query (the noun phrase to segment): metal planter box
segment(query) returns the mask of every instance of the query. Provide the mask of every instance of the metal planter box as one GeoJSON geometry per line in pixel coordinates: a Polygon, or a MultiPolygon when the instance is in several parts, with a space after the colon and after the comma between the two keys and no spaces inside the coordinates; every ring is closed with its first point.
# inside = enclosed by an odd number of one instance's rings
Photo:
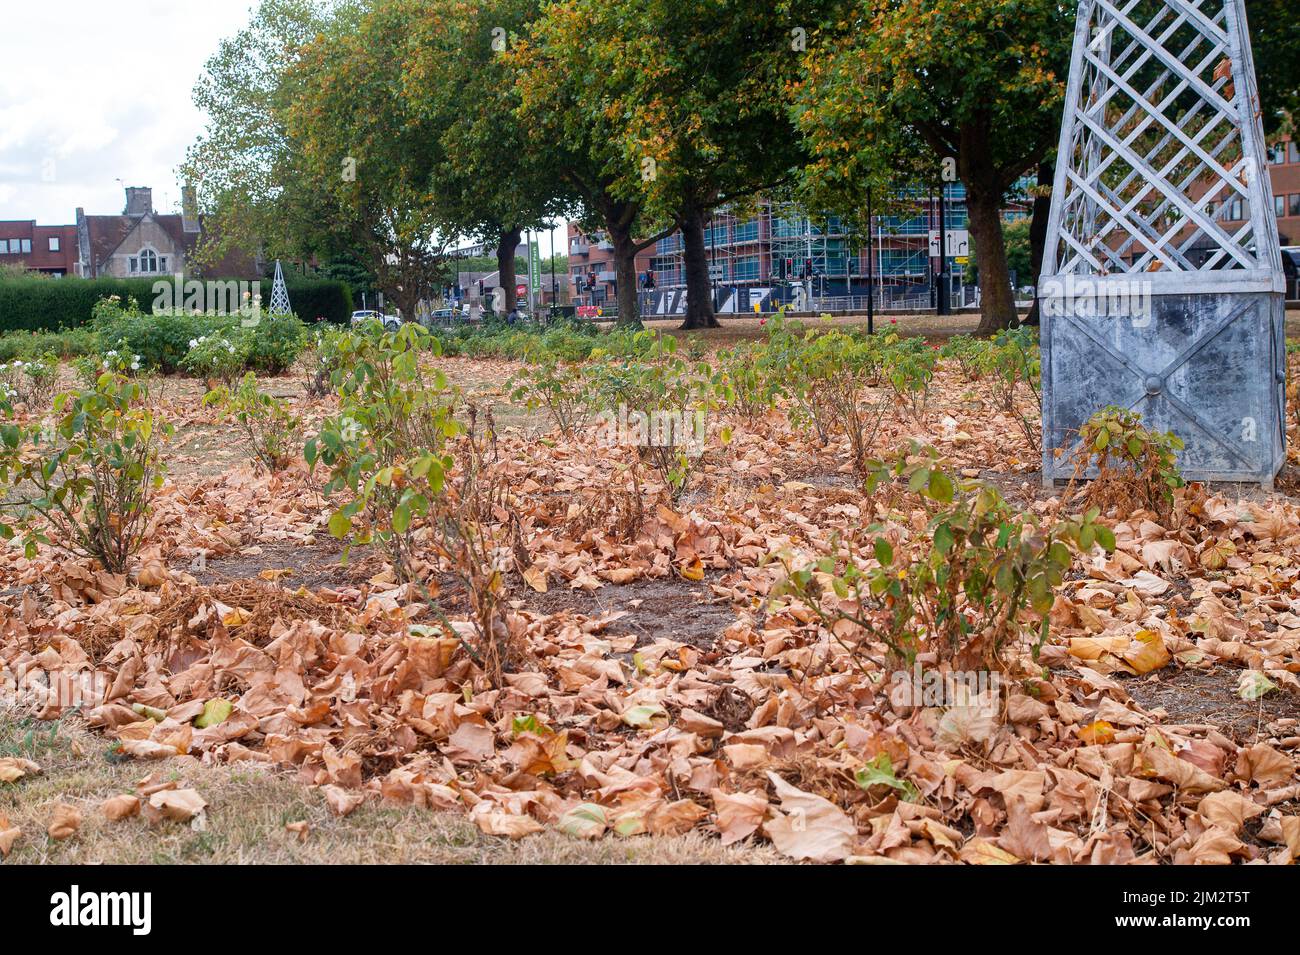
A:
{"type": "Polygon", "coordinates": [[[1147,426],[1174,432],[1186,443],[1179,464],[1189,480],[1257,482],[1269,487],[1285,460],[1285,285],[1242,0],[1082,0],[1079,13],[1041,284],[1044,482],[1070,478],[1078,428],[1097,410],[1112,404],[1140,411],[1147,426]]]}

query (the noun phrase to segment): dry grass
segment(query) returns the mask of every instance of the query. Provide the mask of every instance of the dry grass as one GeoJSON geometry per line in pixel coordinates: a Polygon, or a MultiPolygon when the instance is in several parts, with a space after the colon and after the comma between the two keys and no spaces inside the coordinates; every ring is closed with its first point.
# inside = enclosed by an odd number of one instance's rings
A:
{"type": "Polygon", "coordinates": [[[483,835],[464,816],[368,803],[341,820],[330,813],[321,794],[290,777],[247,764],[206,767],[191,759],[161,762],[110,762],[107,741],[74,722],[42,723],[0,712],[0,756],[21,756],[39,763],[44,773],[0,786],[0,813],[23,831],[5,864],[73,863],[152,864],[200,863],[235,864],[339,863],[532,864],[663,864],[774,863],[783,861],[769,846],[722,848],[716,840],[698,833],[678,838],[606,838],[592,843],[548,831],[517,842],[483,835]],[[197,790],[209,804],[203,829],[169,821],[153,826],[140,817],[109,823],[98,809],[107,797],[134,791],[136,781],[155,771],[197,790]],[[80,809],[85,819],[77,833],[65,841],[53,841],[45,831],[60,801],[80,809]],[[284,826],[303,820],[312,827],[304,842],[284,826]]]}

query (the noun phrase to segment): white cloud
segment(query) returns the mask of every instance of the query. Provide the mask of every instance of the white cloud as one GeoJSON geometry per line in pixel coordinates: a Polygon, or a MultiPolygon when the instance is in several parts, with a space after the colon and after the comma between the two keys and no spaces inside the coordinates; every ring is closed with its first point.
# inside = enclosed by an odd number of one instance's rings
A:
{"type": "Polygon", "coordinates": [[[155,207],[167,212],[179,204],[180,186],[174,172],[205,122],[190,100],[192,87],[220,41],[248,24],[252,0],[63,0],[57,3],[6,5],[0,37],[0,219],[34,219],[47,224],[72,223],[78,205],[94,215],[121,211],[124,185],[153,186],[155,207]]]}

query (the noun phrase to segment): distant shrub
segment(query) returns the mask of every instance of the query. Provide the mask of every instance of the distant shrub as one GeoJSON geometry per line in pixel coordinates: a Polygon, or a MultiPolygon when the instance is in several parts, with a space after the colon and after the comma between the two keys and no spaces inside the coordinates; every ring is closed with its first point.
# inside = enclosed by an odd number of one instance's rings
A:
{"type": "Polygon", "coordinates": [[[102,349],[138,355],[144,368],[168,374],[183,370],[206,376],[215,368],[202,353],[187,363],[187,355],[203,340],[218,337],[235,345],[242,361],[230,375],[229,382],[240,372],[251,370],[277,375],[291,367],[306,343],[307,331],[302,322],[294,316],[261,316],[256,325],[245,326],[239,316],[195,315],[182,312],[153,315],[132,309],[132,305],[106,300],[95,307],[94,329],[102,349]]]}
{"type": "MultiPolygon", "coordinates": [[[[44,278],[0,278],[0,331],[55,331],[83,326],[91,322],[96,303],[110,296],[117,296],[123,303],[134,297],[145,312],[150,311],[155,297],[154,286],[157,281],[168,281],[170,277],[130,279],[104,278],[95,279],[65,278],[55,281],[44,278]]],[[[292,278],[285,281],[293,311],[311,322],[321,320],[345,325],[352,311],[351,289],[343,282],[308,278],[292,278]]],[[[272,282],[264,279],[261,283],[262,302],[267,305],[271,299],[272,282]]]]}

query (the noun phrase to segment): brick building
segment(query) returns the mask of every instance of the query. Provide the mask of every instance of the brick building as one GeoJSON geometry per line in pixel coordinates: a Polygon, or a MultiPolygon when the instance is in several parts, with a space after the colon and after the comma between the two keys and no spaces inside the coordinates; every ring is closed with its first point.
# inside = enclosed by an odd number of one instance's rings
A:
{"type": "MultiPolygon", "coordinates": [[[[757,304],[764,312],[779,303],[794,301],[810,287],[818,304],[838,308],[861,308],[871,280],[879,304],[886,307],[926,306],[933,300],[938,264],[939,209],[936,196],[917,194],[910,203],[912,214],[874,218],[872,263],[864,242],[853,242],[835,215],[820,223],[796,206],[763,201],[754,214],[741,217],[724,208],[718,211],[704,233],[719,312],[749,312],[757,304]]],[[[575,300],[581,304],[602,305],[617,300],[613,246],[600,235],[585,236],[570,222],[568,234],[570,279],[575,300]]],[[[647,272],[654,274],[654,292],[643,295],[643,312],[671,314],[683,311],[685,282],[682,234],[676,231],[637,256],[636,267],[643,287],[647,272]]],[[[950,241],[947,254],[953,285],[960,290],[967,261],[969,241],[964,187],[956,184],[948,186],[944,218],[950,241]]],[[[1006,211],[1008,220],[1028,214],[1026,208],[1010,205],[1006,211]]]]}
{"type": "MultiPolygon", "coordinates": [[[[126,206],[121,215],[86,215],[82,207],[76,211],[77,274],[89,278],[104,276],[123,278],[148,277],[153,275],[198,274],[194,255],[203,237],[203,217],[199,215],[159,214],[152,207],[152,190],[147,187],[126,187],[126,206]]],[[[261,264],[252,256],[231,254],[203,272],[215,278],[256,279],[262,276],[261,264]]]]}
{"type": "Polygon", "coordinates": [[[1277,143],[1270,149],[1270,174],[1280,235],[1284,246],[1300,246],[1300,145],[1288,137],[1277,143]]]}
{"type": "Polygon", "coordinates": [[[20,265],[29,271],[40,272],[56,276],[76,274],[77,250],[77,231],[75,225],[42,226],[31,220],[0,221],[0,265],[9,264],[20,265]]]}
{"type": "MultiPolygon", "coordinates": [[[[935,243],[939,227],[937,204],[932,196],[917,196],[912,215],[879,216],[873,221],[874,268],[868,268],[868,254],[862,243],[851,243],[834,216],[821,226],[797,208],[762,203],[757,214],[742,220],[721,209],[704,235],[720,311],[749,311],[755,302],[765,309],[771,304],[786,300],[811,263],[816,299],[861,308],[869,271],[873,276],[877,303],[883,307],[923,307],[933,302],[938,259],[935,243]]],[[[599,235],[586,237],[571,222],[568,229],[569,278],[575,303],[605,305],[617,300],[612,244],[599,235]]],[[[1271,148],[1269,169],[1282,246],[1297,247],[1296,259],[1300,261],[1300,144],[1286,137],[1271,148]]],[[[647,271],[654,274],[655,293],[643,296],[643,311],[680,311],[684,300],[682,237],[677,231],[637,256],[636,268],[643,283],[647,271]]],[[[968,222],[962,185],[950,185],[945,213],[945,228],[958,247],[949,246],[949,272],[958,290],[964,279],[968,222]]],[[[1226,210],[1210,208],[1230,232],[1240,228],[1250,214],[1238,200],[1226,210]]],[[[1027,206],[1012,204],[1003,212],[1007,222],[1030,214],[1027,206]]],[[[1034,284],[1036,276],[1015,276],[1017,286],[1034,284]]]]}
{"type": "Polygon", "coordinates": [[[203,272],[215,278],[254,279],[262,277],[261,263],[253,256],[232,253],[203,271],[197,268],[193,257],[204,236],[203,216],[157,213],[152,206],[152,190],[146,187],[127,187],[126,204],[121,215],[86,215],[84,209],[78,207],[74,225],[42,226],[31,220],[0,221],[0,264],[13,263],[32,271],[61,276],[134,278],[203,272]]]}

